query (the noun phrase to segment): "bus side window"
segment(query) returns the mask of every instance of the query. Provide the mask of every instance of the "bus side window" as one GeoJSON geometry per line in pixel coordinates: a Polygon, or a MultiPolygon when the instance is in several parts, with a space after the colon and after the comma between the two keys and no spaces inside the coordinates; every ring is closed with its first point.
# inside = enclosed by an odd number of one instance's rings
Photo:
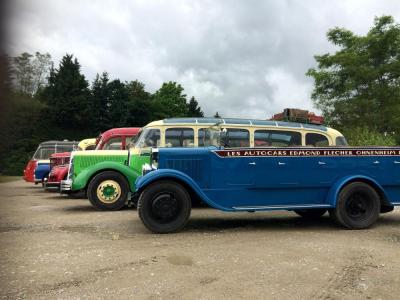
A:
{"type": "Polygon", "coordinates": [[[227,128],[226,132],[226,136],[225,139],[227,143],[227,146],[231,148],[240,147],[249,147],[250,145],[250,135],[249,131],[245,129],[241,129],[227,128]]]}
{"type": "Polygon", "coordinates": [[[273,146],[278,147],[297,146],[301,146],[301,134],[298,132],[271,130],[256,130],[254,134],[254,147],[260,147],[273,146]]]}
{"type": "Polygon", "coordinates": [[[194,130],[191,128],[168,128],[165,132],[165,146],[168,147],[194,147],[194,130]]]}
{"type": "Polygon", "coordinates": [[[322,147],[329,146],[329,142],[327,138],[323,135],[315,133],[307,133],[306,136],[306,145],[309,146],[322,147]]]}

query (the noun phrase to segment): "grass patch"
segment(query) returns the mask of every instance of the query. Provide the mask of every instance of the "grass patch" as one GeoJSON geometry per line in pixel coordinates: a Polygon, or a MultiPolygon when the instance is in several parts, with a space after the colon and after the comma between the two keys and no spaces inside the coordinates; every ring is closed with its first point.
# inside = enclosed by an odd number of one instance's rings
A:
{"type": "Polygon", "coordinates": [[[4,183],[9,182],[16,181],[21,179],[21,176],[8,176],[0,175],[0,183],[4,183]]]}

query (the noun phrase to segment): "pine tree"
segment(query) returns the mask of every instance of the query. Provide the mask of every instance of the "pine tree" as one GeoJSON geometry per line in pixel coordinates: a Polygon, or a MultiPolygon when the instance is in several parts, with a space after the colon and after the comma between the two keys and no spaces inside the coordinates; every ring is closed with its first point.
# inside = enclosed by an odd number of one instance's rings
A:
{"type": "Polygon", "coordinates": [[[151,95],[145,89],[145,85],[137,80],[130,82],[126,84],[129,99],[128,106],[127,122],[128,126],[143,126],[147,124],[152,121],[153,116],[151,95]]]}
{"type": "Polygon", "coordinates": [[[221,117],[217,111],[216,114],[215,113],[214,118],[221,118],[221,117]]]}
{"type": "Polygon", "coordinates": [[[200,106],[198,106],[198,102],[194,99],[196,98],[192,96],[188,104],[188,115],[186,116],[193,117],[203,117],[204,115],[204,113],[202,111],[200,106]]]}
{"type": "Polygon", "coordinates": [[[40,100],[47,105],[47,116],[55,125],[65,129],[76,128],[86,129],[91,124],[91,120],[90,116],[93,112],[93,107],[88,87],[88,83],[80,70],[80,65],[77,59],[72,56],[67,54],[62,59],[57,69],[52,68],[50,74],[48,86],[43,89],[40,95],[40,100]]]}

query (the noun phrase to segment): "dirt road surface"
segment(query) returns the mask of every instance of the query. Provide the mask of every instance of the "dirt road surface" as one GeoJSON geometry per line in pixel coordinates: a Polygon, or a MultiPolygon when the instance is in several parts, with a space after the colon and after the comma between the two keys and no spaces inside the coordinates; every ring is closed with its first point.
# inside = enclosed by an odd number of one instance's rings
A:
{"type": "Polygon", "coordinates": [[[320,221],[309,222],[289,212],[225,213],[206,208],[193,209],[189,224],[183,232],[177,234],[161,235],[149,233],[141,223],[135,210],[127,209],[117,212],[100,212],[93,209],[88,200],[62,197],[58,194],[45,192],[39,187],[21,181],[0,183],[0,297],[7,299],[27,298],[32,299],[223,299],[400,299],[400,209],[381,216],[376,226],[368,230],[352,231],[342,229],[334,225],[326,214],[320,221]]]}

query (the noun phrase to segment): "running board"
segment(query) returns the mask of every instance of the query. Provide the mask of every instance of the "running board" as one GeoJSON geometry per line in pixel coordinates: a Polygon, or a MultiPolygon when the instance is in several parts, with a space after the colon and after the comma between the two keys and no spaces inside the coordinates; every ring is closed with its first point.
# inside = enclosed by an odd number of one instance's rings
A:
{"type": "Polygon", "coordinates": [[[285,210],[306,209],[311,209],[324,208],[329,209],[327,208],[332,208],[332,206],[327,204],[307,204],[303,205],[281,205],[261,206],[237,206],[231,207],[235,210],[242,211],[247,211],[266,210],[285,210]]]}

